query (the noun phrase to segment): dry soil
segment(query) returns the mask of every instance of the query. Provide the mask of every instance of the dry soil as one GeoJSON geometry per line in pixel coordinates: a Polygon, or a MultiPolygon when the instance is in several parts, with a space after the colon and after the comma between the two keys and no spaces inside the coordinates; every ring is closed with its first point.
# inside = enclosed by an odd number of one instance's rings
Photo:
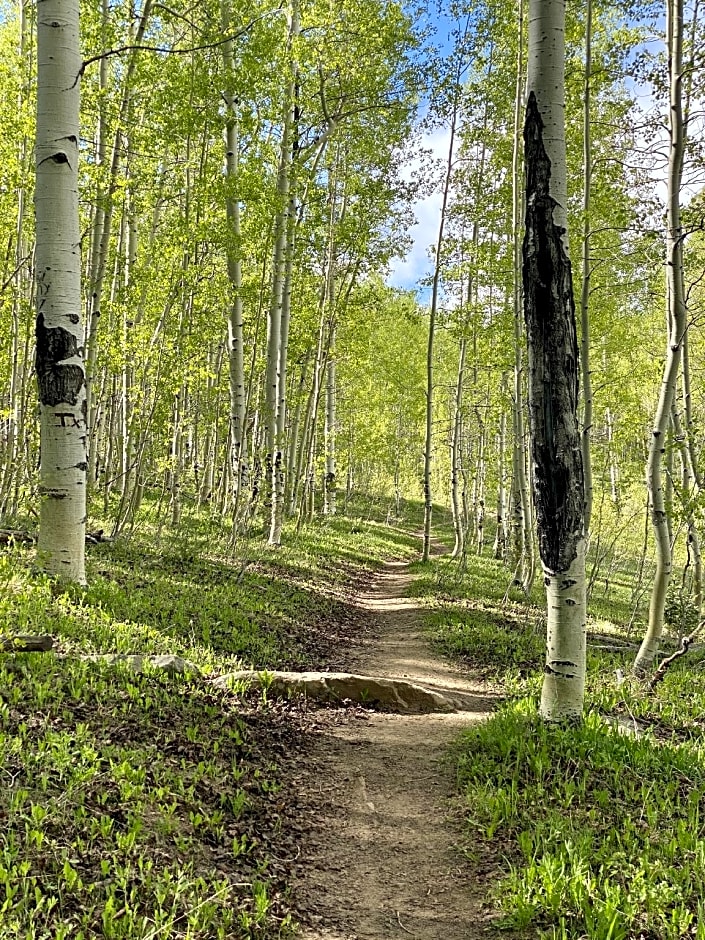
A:
{"type": "Polygon", "coordinates": [[[418,602],[403,595],[412,577],[405,563],[389,562],[367,590],[354,599],[355,618],[367,620],[363,643],[351,654],[346,668],[369,675],[404,677],[449,694],[462,710],[453,713],[408,716],[351,710],[341,721],[340,711],[322,719],[300,778],[305,814],[312,824],[302,836],[294,901],[301,913],[303,940],[383,940],[410,937],[420,940],[473,940],[494,934],[486,893],[497,867],[482,847],[473,845],[460,815],[452,766],[446,757],[448,748],[461,730],[487,717],[498,696],[434,654],[424,636],[418,602]]]}

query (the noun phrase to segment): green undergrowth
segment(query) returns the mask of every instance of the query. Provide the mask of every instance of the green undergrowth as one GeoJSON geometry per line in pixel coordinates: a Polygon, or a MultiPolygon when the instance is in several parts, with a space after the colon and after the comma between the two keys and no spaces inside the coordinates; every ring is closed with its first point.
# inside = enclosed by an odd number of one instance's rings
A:
{"type": "Polygon", "coordinates": [[[283,547],[269,550],[258,536],[241,539],[234,554],[228,550],[226,537],[213,529],[160,537],[139,532],[133,539],[90,546],[87,563],[89,587],[62,589],[32,571],[33,554],[21,548],[0,554],[0,628],[22,633],[50,633],[59,640],[64,651],[127,653],[177,653],[208,669],[222,671],[246,665],[258,668],[314,665],[324,666],[335,645],[328,626],[346,608],[350,592],[384,557],[411,557],[418,549],[418,541],[402,529],[361,519],[338,518],[286,533],[283,547]]]}
{"type": "MultiPolygon", "coordinates": [[[[675,940],[682,937],[705,938],[705,751],[702,740],[683,742],[625,735],[593,711],[578,728],[553,728],[538,721],[536,698],[528,697],[505,705],[493,719],[465,734],[458,748],[458,779],[466,798],[468,826],[506,859],[507,874],[495,891],[495,899],[509,926],[532,929],[532,936],[603,940],[675,940]]],[[[700,694],[698,704],[702,712],[705,696],[700,694]]]]}
{"type": "Polygon", "coordinates": [[[227,694],[177,677],[134,675],[122,668],[36,654],[3,658],[0,668],[0,764],[4,784],[0,790],[0,920],[2,938],[143,938],[171,937],[232,938],[288,935],[291,920],[283,907],[282,889],[270,869],[275,843],[273,804],[278,785],[273,753],[261,751],[271,736],[254,713],[238,708],[227,694]]]}
{"type": "Polygon", "coordinates": [[[453,754],[466,807],[469,852],[490,852],[504,874],[491,890],[492,902],[503,925],[523,936],[570,940],[648,940],[705,939],[705,675],[702,652],[677,660],[653,691],[629,678],[636,639],[626,628],[627,605],[592,604],[589,623],[588,680],[585,721],[580,727],[558,728],[545,725],[537,719],[546,619],[539,585],[529,601],[513,592],[506,598],[507,570],[490,558],[468,557],[465,575],[446,557],[418,566],[419,576],[413,590],[428,606],[428,627],[433,644],[477,675],[502,683],[507,698],[493,717],[464,734],[453,754]]]}
{"type": "Polygon", "coordinates": [[[137,940],[287,937],[293,930],[286,885],[293,854],[292,842],[280,839],[287,810],[287,776],[306,739],[306,715],[293,705],[275,705],[262,696],[217,690],[205,677],[133,673],[125,666],[81,659],[83,653],[179,653],[210,673],[222,674],[238,667],[326,666],[360,628],[349,596],[383,557],[411,557],[419,543],[403,529],[364,518],[339,518],[286,533],[282,549],[266,550],[258,537],[240,541],[234,556],[214,526],[192,527],[190,534],[141,532],[131,540],[89,546],[87,589],[61,588],[34,570],[34,552],[12,547],[0,554],[0,633],[52,634],[56,650],[41,654],[0,654],[0,936],[4,940],[87,940],[98,937],[137,940]]]}
{"type": "Polygon", "coordinates": [[[533,590],[530,604],[513,588],[506,597],[509,574],[502,563],[491,558],[468,555],[463,565],[446,555],[431,559],[430,563],[416,562],[411,567],[416,576],[409,591],[428,606],[427,622],[432,643],[442,653],[460,661],[483,677],[521,677],[533,673],[541,664],[544,650],[545,614],[541,606],[538,589],[533,590]]]}

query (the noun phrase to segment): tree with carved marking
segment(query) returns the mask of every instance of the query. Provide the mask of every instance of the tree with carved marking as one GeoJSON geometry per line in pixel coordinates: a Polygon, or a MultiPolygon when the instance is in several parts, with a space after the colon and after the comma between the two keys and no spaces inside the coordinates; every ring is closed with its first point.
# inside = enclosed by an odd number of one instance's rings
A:
{"type": "Polygon", "coordinates": [[[582,714],[585,679],[586,641],[586,614],[584,492],[580,429],[577,418],[578,392],[578,353],[571,267],[568,254],[565,129],[564,114],[565,0],[531,0],[529,10],[528,98],[524,130],[526,181],[526,208],[523,259],[524,308],[529,352],[529,400],[537,532],[547,594],[547,626],[546,661],[541,704],[542,715],[549,721],[579,720],[582,714]]]}
{"type": "Polygon", "coordinates": [[[85,583],[86,461],[86,393],[83,328],[81,319],[80,246],[78,189],[80,47],[79,42],[79,0],[40,0],[37,6],[37,53],[38,61],[36,151],[36,368],[40,407],[40,503],[39,554],[48,573],[79,583],[85,583]]]}

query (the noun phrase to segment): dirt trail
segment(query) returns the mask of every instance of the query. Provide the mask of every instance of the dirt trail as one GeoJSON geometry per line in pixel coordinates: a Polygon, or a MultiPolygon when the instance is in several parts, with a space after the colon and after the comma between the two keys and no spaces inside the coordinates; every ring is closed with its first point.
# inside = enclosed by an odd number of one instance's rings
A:
{"type": "Polygon", "coordinates": [[[471,940],[487,936],[488,918],[483,909],[487,872],[457,851],[463,828],[448,799],[455,793],[452,769],[443,759],[447,747],[461,729],[487,716],[497,699],[432,653],[423,635],[421,613],[415,600],[402,597],[412,577],[404,563],[388,563],[367,592],[356,599],[357,615],[373,622],[362,645],[347,666],[368,675],[405,677],[445,692],[462,703],[463,712],[409,716],[352,712],[347,720],[324,719],[302,779],[308,791],[303,808],[314,829],[302,835],[299,877],[293,896],[303,913],[302,940],[384,940],[411,936],[418,940],[471,940]]]}

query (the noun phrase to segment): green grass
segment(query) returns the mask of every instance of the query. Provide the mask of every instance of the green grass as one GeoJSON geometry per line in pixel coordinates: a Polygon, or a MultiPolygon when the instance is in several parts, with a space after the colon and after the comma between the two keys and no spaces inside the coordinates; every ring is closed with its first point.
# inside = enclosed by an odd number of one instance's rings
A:
{"type": "Polygon", "coordinates": [[[0,765],[4,782],[0,795],[3,831],[0,843],[0,916],[3,938],[49,938],[246,937],[286,935],[290,925],[277,885],[270,885],[267,855],[276,835],[266,823],[270,792],[276,788],[276,768],[263,762],[254,745],[261,729],[252,715],[241,714],[226,694],[177,678],[132,674],[124,669],[38,655],[4,658],[0,666],[0,765]]]}
{"type": "Polygon", "coordinates": [[[306,729],[296,708],[216,689],[202,678],[132,673],[126,666],[84,661],[80,655],[111,652],[178,653],[208,672],[222,674],[238,667],[325,666],[356,629],[341,637],[334,628],[349,612],[350,593],[384,557],[411,557],[419,544],[408,532],[365,518],[331,520],[286,533],[284,548],[267,551],[259,538],[241,539],[235,557],[227,551],[227,536],[209,524],[186,535],[142,531],[132,540],[91,546],[88,555],[89,588],[61,588],[34,570],[34,553],[17,547],[0,553],[0,633],[50,633],[57,641],[57,651],[45,654],[0,654],[0,931],[3,940],[87,940],[98,937],[132,940],[204,940],[288,937],[294,931],[285,885],[293,842],[280,839],[288,776],[286,752],[304,747],[306,729]]]}
{"type": "Polygon", "coordinates": [[[267,549],[258,537],[240,542],[236,556],[228,555],[224,536],[220,543],[211,536],[171,539],[167,547],[142,534],[130,541],[92,545],[88,558],[88,589],[61,589],[31,571],[32,553],[18,549],[0,555],[0,628],[22,633],[49,632],[60,639],[65,651],[101,652],[180,653],[207,669],[223,671],[245,665],[259,667],[314,665],[326,655],[325,624],[347,602],[351,589],[385,557],[412,557],[419,543],[405,531],[374,522],[338,518],[306,528],[300,533],[288,532],[282,549],[267,549]]]}
{"type": "MultiPolygon", "coordinates": [[[[701,654],[691,655],[675,664],[652,693],[631,678],[619,683],[617,669],[628,676],[634,653],[588,649],[587,715],[582,727],[550,727],[537,719],[545,629],[540,583],[529,602],[514,595],[504,601],[508,572],[492,559],[471,557],[464,578],[447,558],[419,567],[420,577],[412,590],[428,604],[428,630],[435,646],[476,674],[502,682],[508,698],[496,714],[464,735],[453,752],[468,825],[468,851],[491,853],[504,873],[491,895],[501,923],[524,936],[571,940],[674,940],[686,937],[705,940],[705,691],[701,654]],[[638,727],[638,736],[623,732],[638,727]]],[[[604,597],[592,605],[591,634],[625,642],[630,606],[624,598],[611,607],[604,597]]]]}
{"type": "Polygon", "coordinates": [[[650,940],[705,936],[705,754],[701,744],[693,746],[625,735],[593,712],[579,728],[551,728],[537,719],[537,700],[529,697],[507,705],[485,724],[465,734],[458,750],[458,778],[468,804],[468,824],[483,838],[498,845],[509,861],[507,875],[494,893],[507,922],[517,928],[535,928],[541,936],[622,940],[639,937],[650,940]]]}

